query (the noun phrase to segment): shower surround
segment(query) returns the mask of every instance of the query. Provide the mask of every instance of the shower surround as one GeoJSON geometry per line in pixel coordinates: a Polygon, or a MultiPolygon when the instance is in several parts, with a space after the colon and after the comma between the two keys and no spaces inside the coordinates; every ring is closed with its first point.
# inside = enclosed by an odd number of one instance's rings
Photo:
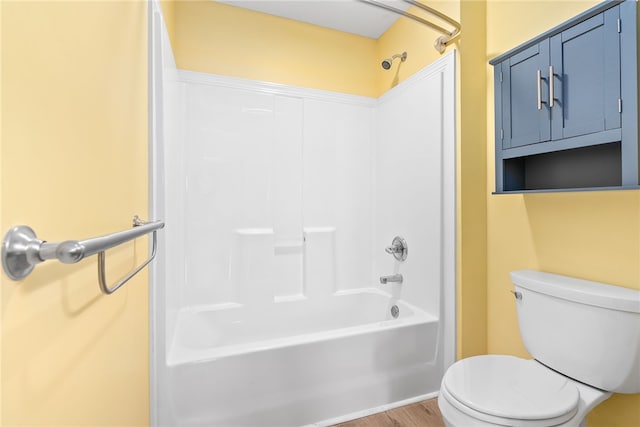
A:
{"type": "Polygon", "coordinates": [[[157,9],[153,21],[154,142],[152,147],[154,217],[165,217],[167,225],[159,259],[152,273],[152,423],[157,425],[262,426],[326,425],[436,395],[444,371],[454,361],[455,311],[454,245],[455,203],[454,52],[447,55],[377,99],[177,70],[157,9]],[[402,263],[384,251],[396,234],[407,239],[408,259],[402,263]],[[403,274],[403,283],[380,284],[380,275],[403,274]],[[397,318],[390,313],[393,307],[399,308],[397,318]]]}

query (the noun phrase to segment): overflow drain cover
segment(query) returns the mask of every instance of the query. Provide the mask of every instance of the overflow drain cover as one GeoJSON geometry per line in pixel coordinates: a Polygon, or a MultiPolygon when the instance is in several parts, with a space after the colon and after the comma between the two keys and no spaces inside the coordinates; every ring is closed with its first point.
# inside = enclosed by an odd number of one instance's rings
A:
{"type": "Polygon", "coordinates": [[[393,318],[397,318],[399,315],[399,309],[397,305],[393,305],[391,308],[391,314],[393,318]]]}

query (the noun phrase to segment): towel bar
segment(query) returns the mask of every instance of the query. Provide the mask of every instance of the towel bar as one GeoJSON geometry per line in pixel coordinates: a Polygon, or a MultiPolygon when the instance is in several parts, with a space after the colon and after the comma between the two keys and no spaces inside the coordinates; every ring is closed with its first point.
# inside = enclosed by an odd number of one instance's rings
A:
{"type": "Polygon", "coordinates": [[[89,256],[98,254],[98,276],[100,288],[105,295],[113,293],[135,275],[155,258],[157,246],[157,230],[164,227],[164,222],[160,221],[144,222],[136,215],[133,219],[133,228],[103,236],[78,241],[74,240],[65,241],[60,243],[50,243],[38,239],[35,233],[30,227],[23,225],[11,228],[5,235],[2,245],[2,264],[5,274],[13,280],[20,280],[28,276],[38,263],[51,259],[56,259],[67,264],[76,263],[89,256]],[[152,253],[149,258],[111,288],[107,286],[105,276],[105,251],[109,249],[149,233],[153,233],[152,253]]]}

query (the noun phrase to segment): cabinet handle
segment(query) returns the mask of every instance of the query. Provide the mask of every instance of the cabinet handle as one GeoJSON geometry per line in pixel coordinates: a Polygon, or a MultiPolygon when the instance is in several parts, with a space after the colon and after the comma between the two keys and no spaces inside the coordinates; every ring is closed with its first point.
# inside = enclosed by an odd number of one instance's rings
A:
{"type": "Polygon", "coordinates": [[[541,74],[541,70],[538,69],[537,72],[537,109],[540,110],[542,109],[542,94],[541,81],[542,79],[541,74]]]}
{"type": "Polygon", "coordinates": [[[553,108],[554,104],[554,76],[553,65],[549,65],[549,104],[550,108],[553,108]]]}

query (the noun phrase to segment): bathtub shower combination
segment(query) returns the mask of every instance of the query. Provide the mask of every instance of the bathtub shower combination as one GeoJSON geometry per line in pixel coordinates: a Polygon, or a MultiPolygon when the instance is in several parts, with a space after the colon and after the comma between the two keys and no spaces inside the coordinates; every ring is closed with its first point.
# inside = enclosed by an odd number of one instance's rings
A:
{"type": "Polygon", "coordinates": [[[158,262],[152,272],[152,424],[162,425],[253,426],[326,425],[390,407],[436,396],[444,370],[454,361],[455,308],[454,247],[455,200],[454,52],[447,55],[377,99],[177,70],[158,10],[153,11],[153,65],[153,217],[167,218],[158,262]],[[408,247],[406,261],[393,252],[393,238],[403,237],[408,247]]]}

